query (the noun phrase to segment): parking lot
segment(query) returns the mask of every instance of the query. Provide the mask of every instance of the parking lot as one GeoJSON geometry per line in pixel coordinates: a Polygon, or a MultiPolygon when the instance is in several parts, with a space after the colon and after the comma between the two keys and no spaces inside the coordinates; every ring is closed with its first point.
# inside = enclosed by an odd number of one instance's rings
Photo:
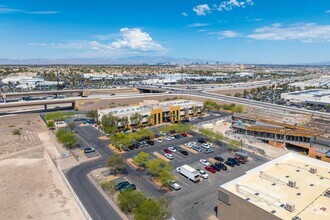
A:
{"type": "MultiPolygon", "coordinates": [[[[191,149],[186,156],[178,152],[172,152],[174,159],[169,162],[173,167],[172,171],[177,183],[181,185],[181,190],[166,193],[153,184],[146,171],[140,171],[128,166],[128,173],[126,177],[129,182],[136,184],[138,190],[145,192],[149,196],[155,197],[166,196],[172,200],[173,216],[177,219],[206,219],[208,216],[216,214],[216,207],[218,203],[217,198],[217,188],[222,184],[242,175],[247,171],[266,162],[268,160],[253,154],[248,155],[252,159],[245,164],[233,167],[227,170],[214,173],[206,172],[210,178],[194,183],[175,171],[175,168],[186,164],[192,167],[205,170],[203,165],[198,161],[201,159],[208,159],[216,156],[220,156],[226,160],[229,157],[233,157],[230,150],[224,142],[221,146],[215,144],[212,148],[215,152],[208,154],[204,153],[205,148],[202,148],[203,152],[197,152],[191,149]]],[[[106,156],[112,153],[108,147],[109,141],[100,139],[103,134],[92,126],[78,126],[76,127],[81,145],[94,147],[100,156],[106,156]]],[[[148,153],[151,158],[156,158],[154,152],[164,155],[164,149],[176,146],[182,146],[186,143],[191,142],[197,142],[202,136],[196,132],[191,136],[169,141],[165,140],[161,143],[155,141],[154,145],[150,145],[129,151],[122,155],[127,159],[133,157],[142,151],[148,153]]],[[[157,134],[160,127],[149,128],[157,134]]]]}

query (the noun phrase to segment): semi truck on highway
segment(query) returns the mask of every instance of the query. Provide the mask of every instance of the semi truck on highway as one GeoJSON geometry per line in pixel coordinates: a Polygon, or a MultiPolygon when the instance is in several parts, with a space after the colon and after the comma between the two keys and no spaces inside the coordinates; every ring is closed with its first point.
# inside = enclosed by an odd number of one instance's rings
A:
{"type": "Polygon", "coordinates": [[[176,170],[177,172],[182,174],[182,175],[186,177],[190,180],[194,182],[198,182],[200,181],[200,177],[199,172],[195,169],[187,165],[182,165],[184,166],[177,167],[176,170]]]}

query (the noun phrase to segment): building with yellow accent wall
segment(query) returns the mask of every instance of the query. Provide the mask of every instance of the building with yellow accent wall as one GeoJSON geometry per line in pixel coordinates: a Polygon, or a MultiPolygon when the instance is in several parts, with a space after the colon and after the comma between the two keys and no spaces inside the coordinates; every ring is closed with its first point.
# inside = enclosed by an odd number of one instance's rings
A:
{"type": "MultiPolygon", "coordinates": [[[[142,116],[141,124],[147,124],[156,125],[168,122],[172,122],[180,121],[188,117],[197,116],[202,112],[203,104],[204,103],[196,101],[188,100],[178,100],[165,101],[161,102],[156,100],[145,100],[137,104],[129,106],[120,107],[105,109],[98,109],[98,119],[101,120],[104,115],[112,114],[113,115],[120,118],[127,117],[130,124],[134,126],[134,121],[131,120],[131,116],[137,113],[142,116]]],[[[123,127],[119,121],[118,127],[123,127]]]]}

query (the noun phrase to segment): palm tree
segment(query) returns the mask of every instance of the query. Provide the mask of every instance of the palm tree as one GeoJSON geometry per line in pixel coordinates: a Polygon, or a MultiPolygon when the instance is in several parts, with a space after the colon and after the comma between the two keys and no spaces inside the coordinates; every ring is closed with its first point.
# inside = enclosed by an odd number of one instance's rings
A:
{"type": "Polygon", "coordinates": [[[148,118],[148,122],[149,126],[155,125],[154,124],[154,119],[153,115],[149,115],[148,118]]]}
{"type": "Polygon", "coordinates": [[[140,127],[142,126],[143,117],[140,113],[135,113],[136,117],[136,122],[139,128],[140,127]]]}
{"type": "Polygon", "coordinates": [[[171,121],[171,123],[175,123],[174,122],[176,119],[176,113],[174,112],[169,112],[169,117],[171,121]]]}
{"type": "Polygon", "coordinates": [[[121,122],[124,127],[124,131],[125,130],[131,129],[130,128],[129,120],[127,116],[123,116],[125,117],[121,118],[121,122]]]}
{"type": "Polygon", "coordinates": [[[194,118],[196,115],[197,117],[197,114],[198,110],[196,106],[192,106],[192,110],[194,118]]]}
{"type": "Polygon", "coordinates": [[[189,108],[184,108],[184,111],[185,119],[188,119],[189,117],[189,108]]]}

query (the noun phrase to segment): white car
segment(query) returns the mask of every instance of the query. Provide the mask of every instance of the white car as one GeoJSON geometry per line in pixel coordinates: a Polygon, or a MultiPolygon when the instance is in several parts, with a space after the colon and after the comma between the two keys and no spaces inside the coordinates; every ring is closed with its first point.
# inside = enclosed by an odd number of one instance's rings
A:
{"type": "Polygon", "coordinates": [[[181,188],[181,186],[177,183],[173,181],[170,185],[170,187],[176,190],[180,190],[181,188]]]}
{"type": "Polygon", "coordinates": [[[171,154],[169,154],[165,153],[165,157],[171,160],[174,159],[173,155],[171,154]]]}
{"type": "Polygon", "coordinates": [[[209,178],[208,174],[203,170],[201,170],[200,169],[199,174],[202,178],[207,179],[209,178]]]}
{"type": "Polygon", "coordinates": [[[189,143],[188,143],[183,144],[187,147],[192,148],[192,145],[189,143]]]}
{"type": "Polygon", "coordinates": [[[195,146],[198,144],[195,142],[190,142],[189,141],[190,145],[195,146]]]}
{"type": "Polygon", "coordinates": [[[203,159],[199,159],[201,160],[199,162],[204,165],[207,166],[211,165],[210,164],[207,160],[203,159]]]}
{"type": "Polygon", "coordinates": [[[202,147],[206,149],[210,149],[210,146],[206,144],[202,144],[202,147]]]}
{"type": "Polygon", "coordinates": [[[172,139],[170,140],[174,140],[176,138],[173,136],[168,136],[172,139]]]}
{"type": "Polygon", "coordinates": [[[172,152],[176,152],[177,150],[173,147],[169,147],[168,149],[172,152]]]}
{"type": "Polygon", "coordinates": [[[156,142],[160,143],[164,142],[160,139],[156,139],[156,142]]]}
{"type": "Polygon", "coordinates": [[[173,139],[169,136],[165,136],[164,139],[168,141],[171,141],[173,139]]]}
{"type": "Polygon", "coordinates": [[[202,144],[204,146],[202,147],[208,148],[213,147],[213,144],[211,143],[206,143],[202,144]]]}

